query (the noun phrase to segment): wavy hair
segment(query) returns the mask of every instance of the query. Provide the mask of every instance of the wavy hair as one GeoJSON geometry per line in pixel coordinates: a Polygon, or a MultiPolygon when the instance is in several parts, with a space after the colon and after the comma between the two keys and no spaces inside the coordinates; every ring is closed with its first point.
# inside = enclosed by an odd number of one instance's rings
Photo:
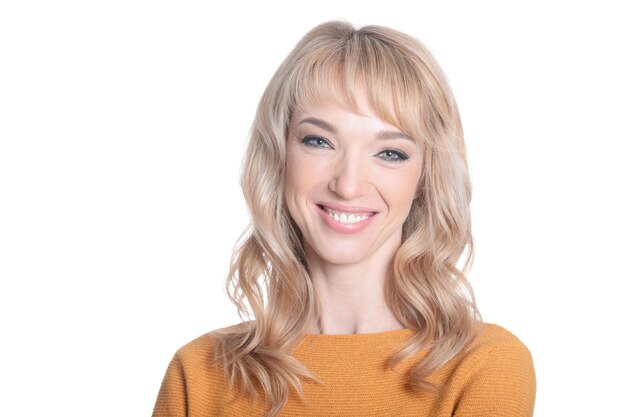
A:
{"type": "Polygon", "coordinates": [[[276,417],[285,405],[292,389],[304,400],[301,377],[320,382],[313,373],[289,354],[306,333],[305,325],[320,318],[321,307],[309,275],[300,231],[288,212],[283,195],[287,139],[292,113],[300,106],[320,100],[332,100],[357,109],[357,84],[364,85],[370,105],[379,118],[395,126],[417,140],[424,151],[418,195],[403,226],[401,244],[385,279],[385,300],[399,322],[416,332],[415,336],[389,358],[388,365],[392,367],[422,350],[429,350],[426,356],[408,371],[411,390],[437,392],[441,387],[428,380],[430,375],[471,345],[484,327],[476,305],[473,291],[466,278],[473,256],[470,214],[471,187],[461,122],[456,103],[444,74],[428,50],[417,40],[401,32],[382,26],[367,26],[357,29],[347,22],[330,21],[313,28],[300,40],[275,73],[261,98],[249,136],[249,142],[242,166],[241,184],[252,220],[234,249],[225,290],[244,323],[215,331],[215,363],[222,367],[229,383],[257,400],[260,388],[268,406],[266,417],[276,417]],[[456,267],[464,253],[466,258],[461,269],[456,267]]]}

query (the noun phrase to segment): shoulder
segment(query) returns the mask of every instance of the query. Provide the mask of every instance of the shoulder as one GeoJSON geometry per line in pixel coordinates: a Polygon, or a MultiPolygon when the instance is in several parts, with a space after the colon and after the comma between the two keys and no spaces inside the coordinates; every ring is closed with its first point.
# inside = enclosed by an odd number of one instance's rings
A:
{"type": "Polygon", "coordinates": [[[504,395],[511,395],[522,396],[528,400],[533,399],[536,386],[536,381],[533,358],[529,348],[514,333],[499,325],[491,323],[484,323],[483,331],[462,357],[457,369],[457,377],[465,383],[485,391],[488,387],[504,395]]]}
{"type": "Polygon", "coordinates": [[[473,347],[480,348],[492,348],[498,346],[507,346],[516,347],[523,350],[524,349],[528,350],[527,346],[514,334],[512,332],[501,326],[493,323],[484,323],[484,327],[482,332],[473,347]]]}
{"type": "Polygon", "coordinates": [[[231,326],[211,331],[188,342],[176,351],[167,368],[155,406],[153,416],[162,417],[197,415],[204,415],[220,409],[222,402],[230,393],[228,385],[225,380],[223,368],[216,366],[214,358],[214,350],[216,338],[218,332],[236,333],[240,325],[231,326]]]}
{"type": "Polygon", "coordinates": [[[534,369],[533,360],[531,352],[527,345],[523,342],[513,333],[507,329],[499,325],[491,323],[484,323],[483,330],[462,356],[462,362],[473,368],[475,372],[477,368],[494,367],[498,365],[505,367],[511,370],[515,368],[521,372],[522,370],[529,375],[534,369]]]}
{"type": "Polygon", "coordinates": [[[190,341],[178,348],[173,357],[170,366],[174,366],[178,368],[180,373],[184,375],[185,379],[190,380],[220,383],[223,381],[224,374],[224,370],[216,365],[215,356],[216,346],[221,334],[241,333],[244,329],[245,323],[240,323],[234,325],[212,330],[190,341]]]}
{"type": "Polygon", "coordinates": [[[243,330],[244,323],[238,324],[213,330],[206,333],[188,342],[177,349],[169,365],[169,373],[177,374],[183,380],[188,381],[184,384],[188,387],[200,387],[203,389],[210,387],[220,387],[224,385],[224,369],[216,365],[215,356],[215,348],[220,334],[237,332],[243,330]]]}
{"type": "Polygon", "coordinates": [[[201,360],[204,362],[212,357],[214,350],[217,338],[222,334],[236,333],[244,330],[245,323],[240,323],[229,326],[212,330],[188,342],[180,347],[176,352],[175,357],[182,362],[187,362],[191,361],[195,362],[201,360]]]}
{"type": "Polygon", "coordinates": [[[536,377],[532,355],[528,347],[515,334],[503,327],[492,323],[484,323],[483,331],[465,353],[458,356],[454,361],[451,383],[461,395],[458,399],[459,416],[488,415],[510,415],[531,416],[534,405],[536,388],[536,377]],[[502,414],[490,414],[487,410],[495,409],[502,410],[502,414]],[[484,414],[476,411],[485,410],[484,414]]]}

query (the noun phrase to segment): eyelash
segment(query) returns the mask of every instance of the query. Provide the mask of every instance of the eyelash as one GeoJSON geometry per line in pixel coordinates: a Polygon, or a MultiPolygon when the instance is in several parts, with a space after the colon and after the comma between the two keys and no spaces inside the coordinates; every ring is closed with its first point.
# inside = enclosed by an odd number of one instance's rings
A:
{"type": "MultiPolygon", "coordinates": [[[[300,142],[307,146],[315,148],[328,148],[333,149],[330,145],[324,138],[317,136],[308,135],[300,138],[300,142]],[[319,144],[315,145],[309,142],[311,140],[322,141],[328,146],[323,146],[319,144]]],[[[389,157],[381,157],[381,159],[389,162],[396,163],[404,161],[410,158],[405,153],[397,150],[387,149],[382,151],[377,155],[390,152],[397,156],[391,158],[389,157]]]]}

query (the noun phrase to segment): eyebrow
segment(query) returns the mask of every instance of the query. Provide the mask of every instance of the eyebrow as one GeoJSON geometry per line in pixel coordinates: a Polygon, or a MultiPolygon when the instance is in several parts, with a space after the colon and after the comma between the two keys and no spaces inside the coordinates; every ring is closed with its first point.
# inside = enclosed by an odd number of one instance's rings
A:
{"type": "MultiPolygon", "coordinates": [[[[337,129],[331,124],[321,119],[313,117],[306,117],[299,122],[298,125],[305,123],[308,123],[316,126],[333,134],[337,134],[337,129]]],[[[414,142],[413,138],[406,134],[402,132],[398,131],[385,130],[383,131],[379,131],[376,135],[376,139],[406,139],[414,142]]]]}

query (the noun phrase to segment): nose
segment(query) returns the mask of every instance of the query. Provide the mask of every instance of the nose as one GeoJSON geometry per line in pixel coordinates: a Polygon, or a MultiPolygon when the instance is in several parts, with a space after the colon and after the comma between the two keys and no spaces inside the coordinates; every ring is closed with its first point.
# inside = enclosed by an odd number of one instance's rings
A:
{"type": "Polygon", "coordinates": [[[367,169],[363,161],[360,161],[357,155],[345,155],[340,158],[332,169],[331,176],[329,183],[329,189],[342,198],[346,200],[351,200],[362,196],[366,194],[368,185],[367,174],[367,169]]]}

